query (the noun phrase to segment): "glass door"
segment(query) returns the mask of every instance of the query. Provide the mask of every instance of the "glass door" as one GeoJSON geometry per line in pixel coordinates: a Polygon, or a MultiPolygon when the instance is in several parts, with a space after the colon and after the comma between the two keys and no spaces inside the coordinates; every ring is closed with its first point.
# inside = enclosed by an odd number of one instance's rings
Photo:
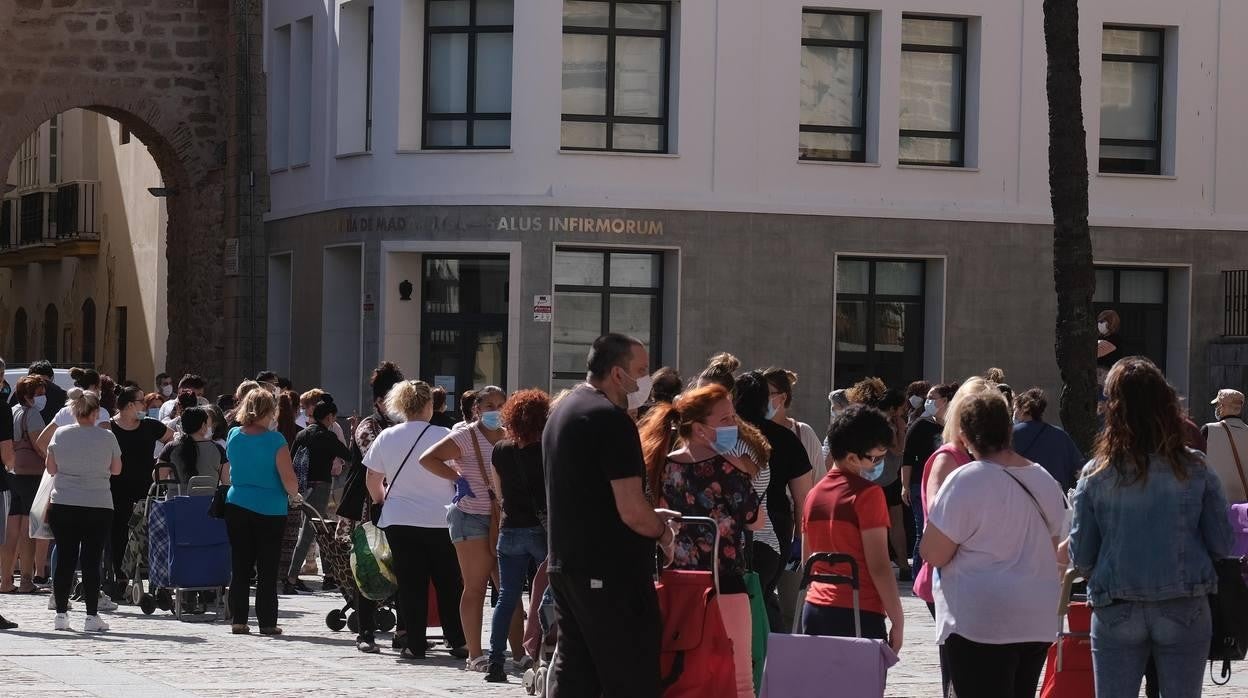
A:
{"type": "Polygon", "coordinates": [[[509,300],[509,259],[505,256],[457,256],[425,255],[423,263],[420,379],[447,389],[449,410],[457,410],[459,397],[464,391],[494,385],[506,388],[507,335],[509,300]]]}

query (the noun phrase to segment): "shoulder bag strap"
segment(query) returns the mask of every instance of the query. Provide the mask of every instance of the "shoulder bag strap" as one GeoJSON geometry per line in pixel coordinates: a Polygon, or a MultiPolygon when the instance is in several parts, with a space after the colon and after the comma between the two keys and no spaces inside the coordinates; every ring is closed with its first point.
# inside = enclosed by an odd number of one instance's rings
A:
{"type": "Polygon", "coordinates": [[[411,447],[394,475],[390,480],[383,497],[383,503],[389,492],[393,487],[395,482],[408,461],[414,450],[421,440],[431,425],[427,424],[418,436],[411,447]]]}
{"type": "Polygon", "coordinates": [[[478,462],[481,477],[486,484],[491,502],[495,502],[497,498],[492,479],[488,474],[483,459],[482,454],[477,437],[478,428],[474,426],[470,428],[475,455],[478,462]]]}
{"type": "Polygon", "coordinates": [[[1246,478],[1233,436],[1229,424],[1223,421],[1223,427],[1229,441],[1239,477],[1245,493],[1248,497],[1248,478],[1246,478]]]}
{"type": "MultiPolygon", "coordinates": [[[[1032,500],[1036,507],[1045,524],[1047,530],[1052,536],[1052,529],[1051,524],[1041,505],[1038,500],[1029,488],[1016,476],[1006,466],[1002,466],[1002,470],[1022,488],[1032,500]]],[[[1063,495],[1063,503],[1065,508],[1065,495],[1063,495]]]]}

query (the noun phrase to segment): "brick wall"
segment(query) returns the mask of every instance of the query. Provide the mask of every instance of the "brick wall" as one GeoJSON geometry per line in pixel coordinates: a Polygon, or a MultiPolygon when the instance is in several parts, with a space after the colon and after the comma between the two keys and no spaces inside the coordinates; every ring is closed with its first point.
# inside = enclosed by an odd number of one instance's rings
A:
{"type": "MultiPolygon", "coordinates": [[[[90,108],[120,121],[150,149],[168,188],[175,192],[168,202],[169,373],[195,369],[227,389],[243,375],[255,373],[263,356],[264,306],[262,215],[267,208],[264,98],[260,32],[261,0],[0,0],[0,163],[9,163],[22,140],[42,122],[71,107],[90,108]],[[239,238],[240,276],[225,276],[226,239],[239,238]]],[[[101,310],[100,322],[113,321],[101,310]]]]}

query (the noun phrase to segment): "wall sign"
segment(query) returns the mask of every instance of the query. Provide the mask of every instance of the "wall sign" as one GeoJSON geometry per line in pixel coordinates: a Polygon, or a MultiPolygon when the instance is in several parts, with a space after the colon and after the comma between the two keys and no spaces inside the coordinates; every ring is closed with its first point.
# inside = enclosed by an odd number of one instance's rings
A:
{"type": "Polygon", "coordinates": [[[240,272],[239,263],[239,238],[229,238],[225,240],[223,266],[225,276],[238,276],[240,272]]]}
{"type": "Polygon", "coordinates": [[[362,310],[363,313],[371,313],[375,311],[375,304],[373,296],[370,292],[363,295],[362,310]]]}
{"type": "Polygon", "coordinates": [[[533,315],[533,320],[536,322],[548,323],[552,322],[553,310],[552,295],[548,294],[539,294],[534,296],[533,315]]]}

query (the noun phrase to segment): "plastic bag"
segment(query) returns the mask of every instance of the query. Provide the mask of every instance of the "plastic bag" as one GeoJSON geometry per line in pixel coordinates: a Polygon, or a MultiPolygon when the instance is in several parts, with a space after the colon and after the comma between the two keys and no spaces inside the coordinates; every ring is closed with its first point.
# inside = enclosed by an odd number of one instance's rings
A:
{"type": "Polygon", "coordinates": [[[370,522],[365,522],[354,529],[351,534],[352,549],[351,556],[351,569],[360,593],[365,597],[374,601],[384,601],[393,596],[397,589],[397,580],[392,570],[392,554],[383,531],[370,522]]]}
{"type": "Polygon", "coordinates": [[[31,505],[29,520],[29,537],[37,539],[53,540],[54,536],[50,526],[47,522],[47,515],[50,501],[50,497],[54,482],[54,477],[45,470],[35,497],[31,505]]]}

